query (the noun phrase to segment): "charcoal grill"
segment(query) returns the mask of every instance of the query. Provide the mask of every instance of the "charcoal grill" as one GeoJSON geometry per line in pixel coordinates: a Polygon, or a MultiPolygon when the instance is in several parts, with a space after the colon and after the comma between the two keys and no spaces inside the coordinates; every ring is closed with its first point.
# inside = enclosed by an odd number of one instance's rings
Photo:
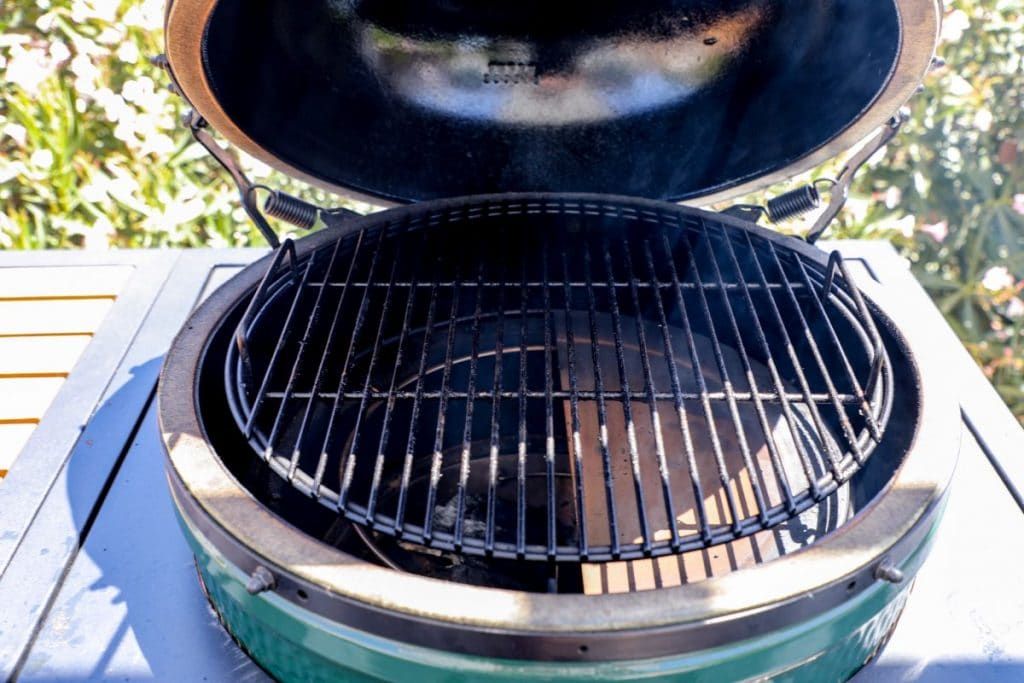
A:
{"type": "Polygon", "coordinates": [[[604,199],[508,198],[456,206],[360,232],[313,252],[299,263],[292,248],[282,250],[244,315],[226,363],[232,412],[257,453],[295,488],[359,524],[427,547],[495,557],[564,561],[630,559],[679,553],[745,537],[790,519],[827,498],[864,464],[883,432],[891,404],[892,376],[871,312],[835,257],[823,272],[765,239],[681,210],[648,211],[604,199]],[[718,493],[724,500],[724,515],[707,507],[718,493]],[[669,521],[692,517],[689,534],[669,521]],[[747,491],[734,490],[739,471],[744,471],[747,491]]]}
{"type": "Polygon", "coordinates": [[[446,675],[537,678],[703,674],[739,678],[763,675],[849,676],[875,652],[895,622],[935,528],[956,453],[956,412],[926,348],[899,329],[899,311],[853,278],[846,263],[811,246],[840,208],[855,170],[898,132],[893,110],[912,92],[931,56],[938,13],[933,2],[822,3],[800,8],[769,2],[659,4],[548,13],[534,2],[500,13],[476,3],[329,3],[299,8],[284,3],[177,0],[168,9],[168,72],[195,109],[185,123],[238,183],[242,204],[276,251],[246,270],[197,310],[168,355],[159,393],[171,488],[207,592],[228,628],[262,665],[279,677],[446,675]],[[242,149],[318,185],[408,205],[365,217],[317,206],[251,182],[210,133],[211,126],[242,149]],[[879,130],[838,176],[756,205],[714,213],[663,200],[737,194],[835,155],[874,128],[879,130]],[[823,189],[830,202],[804,241],[758,227],[819,206],[823,189]],[[267,217],[320,231],[280,244],[267,217]],[[800,86],[826,87],[827,98],[778,98],[800,86]],[[407,163],[369,163],[404,150],[407,163]],[[769,131],[754,112],[774,115],[769,131]]]}

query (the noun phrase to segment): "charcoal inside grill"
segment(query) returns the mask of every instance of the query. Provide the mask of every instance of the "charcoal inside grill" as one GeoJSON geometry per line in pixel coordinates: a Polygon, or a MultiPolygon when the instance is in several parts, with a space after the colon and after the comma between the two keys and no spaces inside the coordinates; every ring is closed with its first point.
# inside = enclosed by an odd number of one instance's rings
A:
{"type": "Polygon", "coordinates": [[[277,473],[342,516],[407,545],[463,555],[574,561],[655,557],[734,541],[782,524],[826,499],[867,460],[884,427],[888,386],[863,312],[842,276],[826,294],[824,273],[763,236],[700,219],[629,215],[595,208],[592,213],[507,206],[494,211],[429,217],[347,237],[272,275],[242,327],[246,353],[229,356],[235,412],[255,449],[277,473]]]}

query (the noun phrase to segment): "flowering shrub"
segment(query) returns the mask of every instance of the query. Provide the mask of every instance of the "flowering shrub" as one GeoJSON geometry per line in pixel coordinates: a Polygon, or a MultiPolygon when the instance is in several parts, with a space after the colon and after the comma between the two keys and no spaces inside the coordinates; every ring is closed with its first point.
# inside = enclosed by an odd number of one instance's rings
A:
{"type": "MultiPolygon", "coordinates": [[[[264,243],[238,206],[237,193],[224,175],[178,123],[185,105],[166,89],[164,75],[146,59],[160,52],[164,0],[6,0],[0,19],[0,248],[80,247],[228,246],[264,243]]],[[[1024,418],[1024,194],[1024,100],[1024,14],[1016,0],[954,0],[946,13],[941,52],[950,65],[933,73],[911,105],[912,117],[901,135],[858,176],[854,194],[828,236],[889,239],[912,261],[915,272],[1016,413],[1024,418]]],[[[325,198],[278,175],[270,183],[318,202],[325,198]]],[[[836,173],[835,162],[767,192],[773,195],[810,178],[836,173]]],[[[270,170],[257,162],[245,160],[250,176],[263,179],[270,170]]],[[[790,228],[797,232],[808,226],[797,222],[790,228]]]]}
{"type": "MultiPolygon", "coordinates": [[[[167,89],[165,75],[147,59],[161,52],[164,0],[8,0],[0,21],[0,248],[78,247],[229,246],[263,243],[238,207],[237,192],[178,123],[185,105],[167,89]]],[[[269,173],[263,165],[248,160],[248,171],[258,178],[269,173]]]]}

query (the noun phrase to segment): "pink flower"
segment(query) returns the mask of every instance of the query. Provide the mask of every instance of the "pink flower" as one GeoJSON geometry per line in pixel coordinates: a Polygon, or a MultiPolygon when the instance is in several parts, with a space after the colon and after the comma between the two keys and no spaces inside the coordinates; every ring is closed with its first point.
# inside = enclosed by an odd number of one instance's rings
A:
{"type": "Polygon", "coordinates": [[[1013,196],[1013,201],[1012,208],[1018,213],[1024,215],[1024,194],[1017,194],[1013,196]]]}
{"type": "Polygon", "coordinates": [[[937,242],[942,243],[948,235],[949,232],[948,221],[942,219],[942,221],[932,224],[922,226],[922,231],[927,233],[933,237],[937,242]]]}

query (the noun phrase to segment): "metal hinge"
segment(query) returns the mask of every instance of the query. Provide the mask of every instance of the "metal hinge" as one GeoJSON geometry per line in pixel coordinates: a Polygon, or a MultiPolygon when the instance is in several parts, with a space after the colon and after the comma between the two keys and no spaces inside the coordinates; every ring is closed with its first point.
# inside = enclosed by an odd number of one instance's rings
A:
{"type": "Polygon", "coordinates": [[[265,217],[269,216],[306,230],[335,227],[360,215],[350,210],[342,208],[326,209],[265,185],[251,182],[241,168],[236,154],[232,148],[221,147],[212,136],[207,123],[196,111],[190,110],[184,117],[192,135],[231,176],[238,190],[244,210],[272,247],[276,249],[280,246],[280,241],[265,217]],[[257,199],[257,193],[261,189],[268,194],[261,211],[257,199]]]}
{"type": "MultiPolygon", "coordinates": [[[[280,247],[280,240],[267,220],[268,216],[307,230],[333,227],[360,215],[345,208],[326,209],[291,195],[251,181],[241,168],[237,155],[232,147],[223,147],[215,140],[205,119],[193,108],[183,115],[182,123],[188,127],[194,140],[203,146],[207,151],[230,175],[238,190],[243,208],[250,219],[256,226],[273,249],[280,247]],[[258,204],[257,192],[261,190],[266,191],[267,197],[261,210],[258,204]]],[[[188,102],[177,84],[166,56],[162,54],[149,59],[152,64],[164,70],[170,77],[170,90],[188,102]]]]}
{"type": "Polygon", "coordinates": [[[821,178],[810,184],[799,187],[767,201],[765,206],[745,204],[738,204],[725,209],[721,213],[753,222],[765,215],[772,223],[780,223],[820,207],[820,197],[819,186],[826,185],[829,196],[829,203],[803,239],[810,243],[816,242],[836,217],[847,201],[854,177],[859,169],[894,137],[909,118],[909,114],[902,109],[898,114],[892,117],[844,166],[835,178],[821,178]]]}

